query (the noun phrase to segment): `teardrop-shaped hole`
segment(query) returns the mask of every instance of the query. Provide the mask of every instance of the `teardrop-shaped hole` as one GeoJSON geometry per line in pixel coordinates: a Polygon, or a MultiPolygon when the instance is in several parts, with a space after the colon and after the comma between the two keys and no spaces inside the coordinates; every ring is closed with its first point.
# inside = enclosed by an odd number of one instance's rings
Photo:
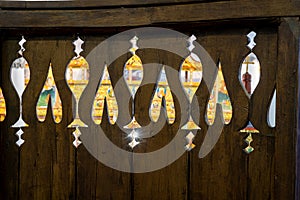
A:
{"type": "Polygon", "coordinates": [[[240,67],[239,76],[240,83],[246,94],[248,98],[251,98],[251,96],[255,90],[260,80],[260,73],[261,75],[260,68],[260,63],[256,55],[252,52],[248,54],[243,61],[240,67]]]}
{"type": "Polygon", "coordinates": [[[49,99],[51,102],[51,107],[53,119],[55,123],[60,123],[62,119],[62,105],[59,93],[57,89],[52,70],[51,62],[50,64],[46,80],[45,81],[43,88],[39,96],[39,97],[36,108],[36,113],[37,117],[40,122],[44,122],[46,117],[49,103],[49,99]]]}
{"type": "Polygon", "coordinates": [[[267,117],[267,122],[269,126],[269,127],[274,128],[276,125],[276,88],[273,93],[271,101],[269,105],[267,117]]]}

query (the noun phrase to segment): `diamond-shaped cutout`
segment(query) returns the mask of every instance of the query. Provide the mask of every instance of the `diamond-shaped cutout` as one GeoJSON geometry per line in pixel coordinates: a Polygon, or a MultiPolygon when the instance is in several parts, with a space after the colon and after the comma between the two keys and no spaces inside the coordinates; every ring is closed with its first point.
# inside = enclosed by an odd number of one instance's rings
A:
{"type": "Polygon", "coordinates": [[[141,142],[136,141],[136,140],[134,137],[131,142],[130,141],[129,145],[132,149],[141,142]]]}
{"type": "Polygon", "coordinates": [[[245,151],[248,155],[249,154],[254,151],[254,148],[252,146],[248,146],[244,149],[244,153],[245,151]]]}
{"type": "Polygon", "coordinates": [[[192,132],[189,132],[187,136],[184,138],[186,138],[188,143],[185,147],[187,151],[189,151],[195,147],[197,145],[193,144],[193,140],[195,136],[192,132]]]}
{"type": "Polygon", "coordinates": [[[73,133],[74,138],[75,138],[73,142],[73,144],[77,149],[78,147],[82,142],[79,140],[79,138],[81,134],[80,129],[79,131],[79,127],[76,127],[75,131],[73,133]]]}
{"type": "Polygon", "coordinates": [[[249,144],[253,141],[252,135],[251,132],[245,140],[246,143],[249,144]]]}
{"type": "Polygon", "coordinates": [[[18,137],[18,141],[16,143],[19,147],[26,141],[21,138],[23,133],[25,133],[21,130],[23,129],[19,129],[16,133],[16,134],[18,137]]]}

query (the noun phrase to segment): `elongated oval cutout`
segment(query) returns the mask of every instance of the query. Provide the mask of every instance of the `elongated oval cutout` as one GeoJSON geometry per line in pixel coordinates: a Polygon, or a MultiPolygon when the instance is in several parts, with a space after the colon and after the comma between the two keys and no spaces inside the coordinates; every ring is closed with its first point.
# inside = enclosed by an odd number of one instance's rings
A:
{"type": "Polygon", "coordinates": [[[267,122],[269,126],[270,127],[274,128],[276,125],[276,88],[273,93],[273,94],[270,104],[268,111],[267,120],[267,122]]]}
{"type": "Polygon", "coordinates": [[[229,124],[231,120],[232,116],[232,107],[229,95],[227,89],[222,70],[220,61],[218,64],[218,71],[214,84],[212,91],[211,90],[209,101],[207,105],[206,116],[206,121],[208,125],[212,125],[214,122],[216,114],[216,110],[217,104],[220,104],[222,108],[222,112],[224,123],[225,124],[229,124]]]}
{"type": "Polygon", "coordinates": [[[61,122],[62,118],[62,105],[59,93],[57,89],[52,70],[51,62],[50,64],[47,77],[44,84],[43,88],[39,96],[39,97],[36,108],[36,113],[37,117],[40,122],[44,122],[46,117],[49,103],[49,98],[51,101],[51,107],[53,119],[55,123],[57,123],[61,122]]]}
{"type": "Polygon", "coordinates": [[[143,68],[141,59],[135,54],[130,58],[129,58],[125,64],[124,69],[124,78],[126,83],[133,98],[134,98],[137,91],[142,81],[143,77],[143,68]]]}
{"type": "Polygon", "coordinates": [[[239,79],[242,86],[248,98],[250,98],[257,86],[259,82],[260,78],[260,63],[257,57],[254,53],[249,53],[243,61],[241,66],[240,69],[239,79]]]}
{"type": "Polygon", "coordinates": [[[191,103],[194,96],[201,82],[202,78],[202,64],[199,58],[196,54],[192,53],[185,59],[180,68],[180,81],[185,93],[189,100],[189,103],[191,103]]]}
{"type": "Polygon", "coordinates": [[[175,110],[173,98],[169,85],[166,74],[164,66],[163,66],[158,78],[157,84],[155,90],[155,92],[152,99],[151,104],[149,111],[149,114],[152,121],[156,123],[159,118],[161,109],[161,106],[164,102],[165,107],[165,111],[167,118],[168,124],[173,124],[175,120],[175,110]]]}
{"type": "Polygon", "coordinates": [[[117,102],[111,82],[110,76],[108,72],[107,65],[105,65],[104,68],[103,72],[99,85],[98,90],[97,90],[93,105],[92,112],[93,122],[94,120],[95,124],[100,124],[102,121],[103,112],[105,101],[106,99],[107,111],[110,124],[115,124],[116,121],[118,116],[118,107],[117,102]]]}
{"type": "Polygon", "coordinates": [[[0,120],[1,122],[4,121],[4,120],[6,116],[6,104],[4,96],[1,87],[0,90],[0,120]]]}

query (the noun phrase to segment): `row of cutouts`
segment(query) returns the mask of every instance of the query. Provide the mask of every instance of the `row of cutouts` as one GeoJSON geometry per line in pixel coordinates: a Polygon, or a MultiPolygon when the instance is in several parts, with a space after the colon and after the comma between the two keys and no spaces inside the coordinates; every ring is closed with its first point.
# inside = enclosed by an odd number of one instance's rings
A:
{"type": "MultiPolygon", "coordinates": [[[[194,147],[193,140],[196,134],[192,131],[201,129],[194,121],[191,114],[191,104],[195,94],[202,80],[203,71],[201,61],[198,55],[193,52],[194,47],[193,42],[197,39],[193,34],[188,40],[188,46],[189,54],[181,64],[179,74],[179,79],[186,96],[189,101],[189,116],[188,121],[180,128],[189,131],[186,137],[187,141],[186,149],[190,150],[194,147]]],[[[83,50],[80,46],[84,43],[79,37],[74,43],[76,56],[72,58],[67,67],[65,75],[67,83],[75,98],[76,110],[73,122],[68,127],[76,128],[73,134],[75,138],[73,143],[77,148],[81,143],[79,136],[81,135],[79,127],[88,127],[80,118],[78,111],[78,103],[83,92],[89,81],[89,64],[80,54],[83,50]]],[[[132,46],[129,50],[132,55],[127,61],[124,66],[123,76],[133,99],[132,104],[132,119],[124,128],[132,130],[128,136],[131,138],[129,145],[133,148],[140,143],[136,129],[142,128],[135,118],[134,99],[143,79],[143,64],[136,52],[138,48],[137,44],[138,38],[135,37],[130,40],[132,46]]],[[[101,124],[104,106],[106,99],[108,117],[111,124],[115,123],[118,117],[118,105],[111,82],[109,73],[105,65],[93,103],[92,116],[94,123],[101,124]]],[[[232,116],[232,106],[223,75],[221,64],[219,61],[218,66],[218,70],[212,90],[209,99],[206,112],[206,121],[208,125],[213,125],[215,119],[217,103],[221,105],[222,109],[223,123],[226,124],[230,123],[232,116]]],[[[150,118],[153,122],[157,122],[161,113],[162,104],[166,114],[168,124],[174,123],[175,119],[175,110],[173,98],[164,67],[162,67],[159,75],[149,111],[150,118]]],[[[15,60],[11,67],[11,80],[14,87],[18,94],[20,101],[20,113],[19,120],[11,127],[19,128],[17,145],[22,145],[25,141],[20,137],[23,133],[21,128],[29,125],[22,118],[22,95],[26,88],[30,80],[30,71],[29,66],[26,60],[23,56],[24,49],[23,45],[26,41],[23,37],[19,44],[21,48],[18,53],[21,56],[15,60]]],[[[54,122],[59,123],[62,119],[62,104],[52,71],[52,67],[50,62],[48,74],[38,100],[36,108],[36,114],[39,121],[43,122],[46,116],[49,103],[51,106],[54,122]]],[[[260,81],[260,64],[258,59],[253,50],[256,45],[254,41],[256,33],[251,31],[247,36],[249,40],[248,47],[250,51],[244,59],[240,68],[239,79],[242,86],[249,99],[260,81]]],[[[260,133],[249,121],[246,127],[240,131],[250,133],[246,139],[247,147],[243,150],[247,153],[251,153],[255,149],[249,144],[253,141],[251,133],[260,133]]],[[[268,113],[268,123],[270,127],[275,127],[276,93],[275,89],[268,113]]],[[[4,97],[1,90],[0,99],[0,121],[4,120],[6,113],[4,97]]]]}

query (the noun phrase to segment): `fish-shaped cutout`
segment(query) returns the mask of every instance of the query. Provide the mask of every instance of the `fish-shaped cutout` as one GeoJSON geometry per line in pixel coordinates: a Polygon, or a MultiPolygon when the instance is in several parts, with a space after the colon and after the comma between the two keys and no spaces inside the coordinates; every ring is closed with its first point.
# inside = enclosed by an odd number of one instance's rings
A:
{"type": "Polygon", "coordinates": [[[179,76],[180,82],[188,99],[189,103],[189,107],[188,112],[189,115],[188,120],[181,128],[183,130],[197,130],[201,129],[194,121],[191,114],[191,104],[194,96],[201,82],[202,78],[202,64],[200,59],[196,54],[192,52],[195,47],[196,46],[192,43],[196,40],[196,38],[193,34],[192,36],[188,38],[188,44],[187,48],[190,52],[183,62],[180,67],[179,76]]]}
{"type": "Polygon", "coordinates": [[[49,99],[50,101],[53,119],[55,123],[60,123],[62,119],[62,104],[60,96],[57,88],[56,85],[53,74],[52,69],[51,62],[48,70],[48,74],[45,81],[43,88],[39,96],[39,97],[36,108],[36,113],[37,117],[40,122],[44,122],[46,117],[49,103],[49,99]]]}
{"type": "Polygon", "coordinates": [[[103,112],[105,101],[106,99],[107,111],[108,115],[110,124],[115,124],[116,121],[118,116],[118,106],[117,102],[111,82],[110,76],[106,65],[105,64],[103,72],[96,95],[94,101],[92,110],[92,114],[93,120],[96,124],[100,124],[102,121],[103,112]]]}
{"type": "Polygon", "coordinates": [[[164,66],[163,66],[159,76],[155,90],[155,92],[152,99],[150,109],[149,108],[149,113],[150,117],[153,122],[157,122],[159,118],[161,109],[161,106],[164,100],[165,109],[164,107],[167,118],[168,124],[173,124],[175,120],[175,110],[173,98],[169,85],[166,75],[165,69],[164,66]]]}
{"type": "Polygon", "coordinates": [[[212,91],[210,95],[209,101],[207,105],[206,116],[206,121],[208,125],[212,125],[214,122],[216,114],[216,110],[217,104],[220,104],[222,108],[222,113],[223,119],[224,124],[229,124],[232,118],[232,107],[230,99],[222,71],[221,63],[219,61],[217,75],[214,83],[212,91]]]}
{"type": "Polygon", "coordinates": [[[137,45],[138,37],[134,36],[130,41],[132,45],[132,46],[129,50],[132,54],[132,55],[127,61],[124,66],[123,75],[124,78],[133,100],[132,103],[132,111],[133,115],[131,120],[128,124],[124,126],[125,129],[129,129],[142,128],[136,120],[135,117],[134,101],[135,95],[142,82],[143,78],[143,67],[142,62],[139,56],[136,55],[136,51],[139,47],[137,45]]]}
{"type": "Polygon", "coordinates": [[[0,90],[0,120],[1,122],[4,121],[4,120],[6,116],[6,104],[4,96],[1,87],[0,90]]]}

